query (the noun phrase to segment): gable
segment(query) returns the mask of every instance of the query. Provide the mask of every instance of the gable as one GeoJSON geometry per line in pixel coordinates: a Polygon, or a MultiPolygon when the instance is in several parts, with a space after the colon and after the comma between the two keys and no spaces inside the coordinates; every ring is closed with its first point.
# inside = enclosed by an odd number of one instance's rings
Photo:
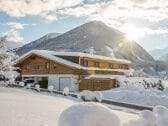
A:
{"type": "Polygon", "coordinates": [[[65,65],[48,59],[35,55],[32,55],[28,57],[18,64],[16,65],[21,68],[22,74],[72,74],[74,73],[74,69],[70,67],[65,65]]]}

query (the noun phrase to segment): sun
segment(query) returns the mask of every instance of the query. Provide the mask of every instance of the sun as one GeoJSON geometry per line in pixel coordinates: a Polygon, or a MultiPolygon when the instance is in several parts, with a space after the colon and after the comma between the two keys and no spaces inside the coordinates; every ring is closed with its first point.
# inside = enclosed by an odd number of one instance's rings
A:
{"type": "Polygon", "coordinates": [[[138,35],[136,33],[132,32],[127,32],[126,35],[126,39],[130,41],[133,41],[134,39],[134,41],[138,39],[138,35]]]}
{"type": "Polygon", "coordinates": [[[131,41],[135,40],[134,41],[138,40],[138,39],[140,35],[136,27],[132,25],[125,25],[127,26],[123,26],[121,29],[121,31],[123,31],[126,35],[126,39],[130,41],[131,41]]]}

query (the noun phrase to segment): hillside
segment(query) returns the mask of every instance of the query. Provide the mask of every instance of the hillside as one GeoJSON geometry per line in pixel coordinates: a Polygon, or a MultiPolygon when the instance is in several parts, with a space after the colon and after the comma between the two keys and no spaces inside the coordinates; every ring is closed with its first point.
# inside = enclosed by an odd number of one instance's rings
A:
{"type": "Polygon", "coordinates": [[[168,48],[165,48],[161,49],[155,49],[149,52],[156,60],[161,59],[159,58],[164,57],[164,55],[168,55],[168,48]]]}
{"type": "Polygon", "coordinates": [[[128,41],[125,36],[125,34],[113,28],[109,27],[103,23],[98,21],[94,21],[82,25],[65,33],[53,38],[49,39],[39,39],[24,46],[17,50],[17,54],[21,55],[33,49],[43,49],[59,51],[75,51],[82,52],[87,51],[91,48],[94,48],[95,53],[101,55],[110,56],[114,56],[118,58],[123,58],[132,61],[132,67],[136,69],[144,68],[144,72],[151,74],[155,73],[155,60],[138,44],[134,41],[128,41]]]}
{"type": "Polygon", "coordinates": [[[39,46],[46,46],[41,44],[46,42],[47,44],[48,40],[49,42],[51,38],[52,39],[62,34],[58,33],[50,33],[40,38],[25,45],[21,47],[17,50],[17,54],[20,55],[21,55],[33,49],[35,49],[39,46]]]}

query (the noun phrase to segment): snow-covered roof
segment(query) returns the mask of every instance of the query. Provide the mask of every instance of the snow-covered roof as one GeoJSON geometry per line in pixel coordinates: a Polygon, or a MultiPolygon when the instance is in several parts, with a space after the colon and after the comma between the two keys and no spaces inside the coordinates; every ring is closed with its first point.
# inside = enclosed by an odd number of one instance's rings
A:
{"type": "Polygon", "coordinates": [[[33,50],[30,52],[35,52],[46,53],[51,55],[60,56],[77,56],[82,57],[93,58],[97,59],[106,60],[117,61],[118,62],[130,64],[131,62],[127,60],[123,59],[113,58],[112,57],[102,56],[93,54],[78,52],[59,52],[55,51],[43,50],[33,50]]]}
{"type": "MultiPolygon", "coordinates": [[[[71,54],[71,56],[75,56],[75,54],[76,53],[77,53],[76,56],[79,56],[79,54],[86,54],[84,53],[79,53],[78,55],[78,52],[58,52],[45,50],[33,50],[23,55],[17,60],[16,64],[20,63],[22,61],[28,57],[33,54],[38,55],[38,56],[46,58],[53,61],[58,62],[67,66],[68,66],[79,69],[88,70],[97,70],[110,71],[125,72],[129,72],[129,70],[121,69],[114,69],[102,68],[90,67],[86,67],[82,66],[79,64],[74,63],[72,62],[59,57],[57,56],[60,55],[61,57],[61,54],[70,56],[71,54]],[[73,53],[74,55],[72,55],[73,53]]],[[[95,55],[98,57],[100,56],[95,55]]]]}
{"type": "Polygon", "coordinates": [[[115,79],[124,78],[124,76],[118,75],[111,75],[97,74],[93,74],[91,75],[90,75],[86,77],[85,78],[85,79],[98,78],[102,78],[115,79]]]}

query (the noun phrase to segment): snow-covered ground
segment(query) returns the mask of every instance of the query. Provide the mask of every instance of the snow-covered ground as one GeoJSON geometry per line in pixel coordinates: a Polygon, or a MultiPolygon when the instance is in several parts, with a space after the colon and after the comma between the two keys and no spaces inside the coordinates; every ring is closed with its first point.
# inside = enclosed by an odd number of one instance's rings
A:
{"type": "MultiPolygon", "coordinates": [[[[77,100],[67,96],[53,95],[53,96],[48,93],[37,93],[34,91],[24,89],[10,88],[0,87],[0,126],[58,126],[58,119],[60,115],[64,110],[72,105],[76,104],[78,102],[77,100]]],[[[120,118],[121,122],[123,122],[128,119],[134,119],[138,118],[138,115],[121,111],[113,110],[112,111],[120,118]]]]}
{"type": "Polygon", "coordinates": [[[151,85],[150,85],[148,89],[145,89],[143,83],[144,83],[143,80],[144,80],[150,84],[150,82],[153,83],[158,83],[159,79],[155,78],[127,78],[126,83],[125,85],[125,82],[121,82],[121,86],[118,88],[113,89],[105,91],[101,91],[104,99],[109,99],[118,101],[125,102],[142,105],[154,106],[161,105],[167,107],[168,107],[168,89],[167,84],[168,86],[168,81],[162,81],[163,86],[164,84],[165,89],[162,91],[158,90],[156,87],[152,88],[151,85]]]}

